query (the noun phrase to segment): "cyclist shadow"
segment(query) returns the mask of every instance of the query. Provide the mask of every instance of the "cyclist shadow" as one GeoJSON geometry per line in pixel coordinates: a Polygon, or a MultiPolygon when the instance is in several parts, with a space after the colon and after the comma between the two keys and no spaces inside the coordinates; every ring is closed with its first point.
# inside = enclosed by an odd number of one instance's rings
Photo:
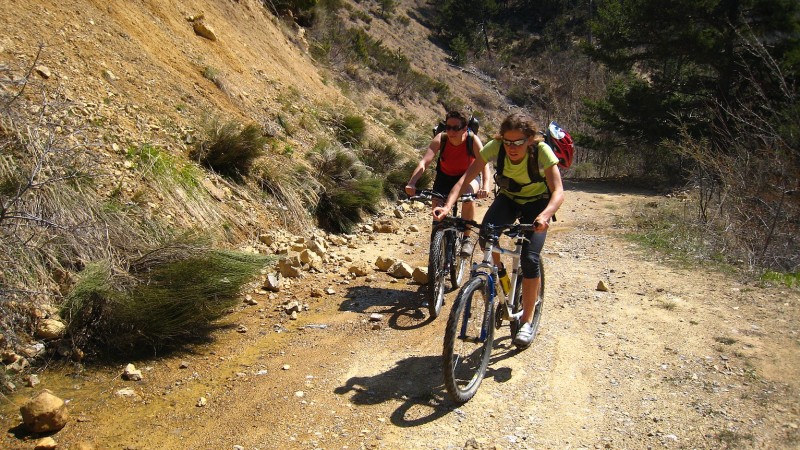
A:
{"type": "MultiPolygon", "coordinates": [[[[351,403],[363,405],[373,405],[399,399],[402,403],[392,414],[390,419],[393,424],[400,427],[414,427],[432,422],[454,411],[461,405],[449,399],[445,389],[441,370],[442,358],[437,356],[413,356],[397,361],[394,367],[385,372],[371,376],[361,376],[351,377],[346,384],[335,389],[334,393],[341,395],[352,393],[351,403]]],[[[495,339],[493,352],[484,380],[492,379],[499,384],[511,380],[512,372],[511,367],[495,367],[500,361],[514,356],[520,352],[511,344],[510,337],[495,339]],[[507,345],[502,341],[509,340],[507,345]]]]}
{"type": "Polygon", "coordinates": [[[486,372],[485,379],[493,378],[496,383],[503,383],[509,381],[512,376],[512,371],[510,367],[497,367],[501,361],[514,357],[523,351],[518,348],[513,344],[510,336],[504,336],[495,339],[493,343],[493,349],[489,364],[486,372]]]}
{"type": "Polygon", "coordinates": [[[425,311],[423,303],[426,299],[426,286],[417,286],[415,292],[401,289],[392,289],[364,286],[354,286],[349,288],[345,295],[345,299],[339,306],[339,311],[346,311],[364,313],[368,312],[389,315],[387,322],[390,328],[401,330],[409,330],[419,328],[428,324],[433,320],[425,311]]]}
{"type": "Polygon", "coordinates": [[[335,389],[334,393],[344,395],[352,392],[351,403],[363,405],[373,405],[399,399],[403,403],[392,414],[390,419],[393,424],[400,427],[412,427],[429,423],[448,414],[459,406],[448,400],[442,383],[441,366],[441,356],[415,356],[399,360],[394,367],[385,372],[371,376],[355,377],[350,378],[345,385],[335,389]]]}

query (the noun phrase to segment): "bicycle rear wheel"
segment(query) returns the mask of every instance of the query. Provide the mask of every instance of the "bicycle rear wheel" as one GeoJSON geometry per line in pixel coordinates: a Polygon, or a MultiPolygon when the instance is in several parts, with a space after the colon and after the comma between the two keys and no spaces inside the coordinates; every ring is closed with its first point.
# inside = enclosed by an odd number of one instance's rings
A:
{"type": "Polygon", "coordinates": [[[466,278],[471,266],[474,252],[474,246],[473,249],[473,255],[465,256],[461,254],[462,243],[464,242],[463,233],[458,233],[453,246],[454,252],[454,260],[450,270],[450,279],[453,289],[460,287],[466,278]]]}
{"type": "Polygon", "coordinates": [[[484,279],[476,277],[469,280],[459,292],[449,316],[445,334],[443,350],[443,367],[445,386],[452,399],[459,403],[464,403],[474,396],[484,377],[489,361],[493,344],[493,308],[488,298],[484,279]]]}
{"type": "Polygon", "coordinates": [[[436,230],[432,235],[430,249],[428,267],[429,280],[428,287],[429,296],[428,301],[428,309],[431,317],[435,318],[439,316],[444,300],[444,295],[446,272],[445,266],[446,256],[446,250],[448,234],[443,230],[436,230]]]}

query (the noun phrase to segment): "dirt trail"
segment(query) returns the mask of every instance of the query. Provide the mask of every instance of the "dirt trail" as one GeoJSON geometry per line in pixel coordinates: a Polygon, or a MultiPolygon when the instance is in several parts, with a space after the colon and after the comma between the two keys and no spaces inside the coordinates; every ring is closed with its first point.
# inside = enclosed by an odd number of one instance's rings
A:
{"type": "MultiPolygon", "coordinates": [[[[541,331],[531,347],[520,353],[510,345],[507,326],[498,331],[488,375],[473,401],[458,406],[448,400],[441,381],[440,356],[445,317],[430,322],[417,307],[421,287],[378,272],[371,283],[362,277],[345,284],[343,272],[306,277],[289,289],[311,306],[297,321],[286,320],[266,298],[231,315],[230,327],[215,334],[215,341],[183,354],[135,363],[144,370],[144,381],[133,383],[120,380],[121,367],[77,373],[44,373],[41,384],[68,400],[73,420],[54,437],[62,449],[78,448],[81,443],[109,449],[344,449],[372,448],[401,449],[653,448],[797,448],[800,444],[800,380],[799,294],[794,290],[758,287],[717,272],[675,264],[620,238],[617,218],[630,212],[632,203],[654,201],[648,194],[625,192],[603,184],[573,183],[545,247],[548,279],[545,310],[541,331]],[[322,298],[309,298],[310,287],[333,288],[335,293],[322,298]],[[114,393],[131,386],[137,395],[126,399],[114,393]],[[374,312],[385,316],[379,328],[369,318],[374,312]],[[595,290],[600,279],[610,287],[608,293],[595,290]],[[247,326],[247,333],[236,332],[239,324],[247,326]],[[196,406],[201,396],[208,402],[202,407],[196,406]]],[[[372,262],[381,254],[394,255],[416,266],[426,261],[427,232],[404,231],[363,237],[358,249],[333,249],[354,259],[372,262]]],[[[7,433],[0,441],[1,448],[33,449],[33,438],[20,435],[12,404],[1,417],[7,433]]],[[[428,214],[416,213],[405,222],[426,231],[428,214]]],[[[33,390],[23,391],[13,401],[19,403],[33,390]]],[[[449,293],[445,314],[456,294],[449,293]]]]}

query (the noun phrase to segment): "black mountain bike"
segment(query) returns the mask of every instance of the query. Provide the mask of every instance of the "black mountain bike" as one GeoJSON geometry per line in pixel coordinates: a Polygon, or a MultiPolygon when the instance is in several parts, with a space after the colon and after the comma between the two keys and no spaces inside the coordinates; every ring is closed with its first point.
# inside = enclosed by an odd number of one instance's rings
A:
{"type": "MultiPolygon", "coordinates": [[[[466,228],[458,217],[458,201],[449,214],[442,220],[433,224],[430,243],[428,267],[429,274],[427,307],[432,318],[438,317],[444,304],[445,288],[445,280],[449,277],[451,288],[456,289],[462,284],[472,262],[473,256],[462,256],[461,251],[466,228]]],[[[418,201],[428,201],[435,197],[439,199],[444,203],[446,199],[443,195],[429,190],[419,190],[415,196],[409,197],[409,200],[418,201]]],[[[459,197],[459,202],[472,201],[477,198],[475,194],[465,194],[459,197]]]]}
{"type": "MultiPolygon", "coordinates": [[[[452,399],[462,404],[474,396],[483,379],[489,362],[493,344],[494,330],[500,328],[505,319],[510,322],[512,340],[520,328],[520,318],[523,312],[522,295],[522,278],[520,270],[520,253],[525,240],[524,232],[533,230],[534,225],[513,224],[498,226],[489,226],[482,231],[482,237],[486,240],[483,261],[474,265],[471,277],[459,291],[450,314],[446,328],[443,350],[443,366],[445,386],[452,399]],[[510,271],[510,292],[504,293],[500,286],[497,266],[493,262],[492,253],[511,256],[511,265],[505,264],[510,271]],[[515,248],[511,250],[501,247],[499,239],[502,233],[515,240],[515,248]]],[[[542,315],[545,283],[544,266],[542,262],[541,268],[541,284],[533,315],[533,337],[537,333],[542,315]]],[[[481,228],[476,222],[459,219],[467,227],[481,228]]]]}

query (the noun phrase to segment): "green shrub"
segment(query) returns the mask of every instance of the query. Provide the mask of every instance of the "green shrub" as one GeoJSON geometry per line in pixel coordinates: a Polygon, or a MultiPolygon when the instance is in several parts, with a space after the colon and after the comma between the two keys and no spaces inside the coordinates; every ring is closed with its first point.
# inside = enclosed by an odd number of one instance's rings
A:
{"type": "MultiPolygon", "coordinates": [[[[388,198],[394,200],[398,198],[404,198],[405,193],[404,189],[417,165],[417,161],[407,161],[390,172],[386,176],[386,180],[384,184],[384,195],[388,198]]],[[[421,189],[431,186],[432,178],[428,170],[417,181],[416,187],[421,189]]]]}
{"type": "Polygon", "coordinates": [[[366,133],[366,122],[364,118],[356,115],[348,115],[341,118],[337,125],[337,137],[342,144],[349,147],[354,147],[359,146],[366,133]]]}
{"type": "Polygon", "coordinates": [[[215,119],[204,125],[206,137],[198,143],[189,155],[197,160],[200,164],[221,174],[232,177],[240,177],[248,174],[254,160],[265,153],[264,149],[267,139],[263,134],[261,129],[256,123],[243,126],[236,121],[232,121],[222,124],[215,119]]]}
{"type": "Polygon", "coordinates": [[[401,119],[397,118],[392,120],[388,127],[392,132],[399,136],[404,135],[409,125],[406,121],[401,119]]]}
{"type": "Polygon", "coordinates": [[[591,162],[581,162],[576,164],[570,168],[570,172],[577,178],[588,178],[596,175],[597,171],[595,165],[591,162]]]}
{"type": "Polygon", "coordinates": [[[308,156],[315,171],[315,177],[324,186],[331,186],[346,181],[362,177],[366,174],[367,170],[355,154],[349,149],[339,148],[328,142],[320,141],[308,156]]]}
{"type": "Polygon", "coordinates": [[[524,106],[528,104],[530,100],[529,91],[525,86],[519,84],[515,84],[510,87],[506,93],[506,97],[517,106],[524,106]]]}
{"type": "Polygon", "coordinates": [[[779,283],[788,287],[795,287],[800,286],[800,272],[790,273],[784,273],[772,271],[767,271],[762,275],[761,280],[764,281],[775,282],[779,283]]]}
{"type": "Polygon", "coordinates": [[[450,48],[452,52],[452,61],[455,63],[453,64],[462,65],[466,63],[470,48],[470,43],[461,35],[459,35],[450,41],[450,48]]]}
{"type": "Polygon", "coordinates": [[[315,217],[322,228],[335,233],[344,233],[352,231],[354,225],[361,221],[364,212],[377,212],[378,205],[382,197],[383,182],[372,175],[350,149],[331,147],[328,143],[322,142],[309,154],[315,177],[320,184],[319,200],[314,210],[315,217]]]}
{"type": "Polygon", "coordinates": [[[354,226],[362,220],[363,212],[376,213],[378,204],[381,198],[383,188],[382,181],[376,178],[363,178],[365,179],[352,180],[339,186],[333,187],[321,194],[315,212],[319,225],[326,230],[335,233],[349,233],[353,231],[354,226]]]}
{"type": "Polygon", "coordinates": [[[76,345],[104,350],[144,351],[180,342],[185,339],[201,337],[210,330],[214,322],[239,301],[243,285],[249,281],[270,261],[270,257],[219,250],[184,244],[176,244],[158,248],[131,262],[126,272],[116,269],[107,261],[100,261],[90,264],[80,273],[78,281],[67,297],[62,309],[62,316],[67,319],[69,336],[76,345]]]}
{"type": "Polygon", "coordinates": [[[369,146],[364,148],[359,151],[359,157],[363,164],[372,171],[375,175],[384,175],[390,172],[401,163],[400,158],[400,152],[389,143],[382,142],[380,143],[374,143],[369,146]]]}

